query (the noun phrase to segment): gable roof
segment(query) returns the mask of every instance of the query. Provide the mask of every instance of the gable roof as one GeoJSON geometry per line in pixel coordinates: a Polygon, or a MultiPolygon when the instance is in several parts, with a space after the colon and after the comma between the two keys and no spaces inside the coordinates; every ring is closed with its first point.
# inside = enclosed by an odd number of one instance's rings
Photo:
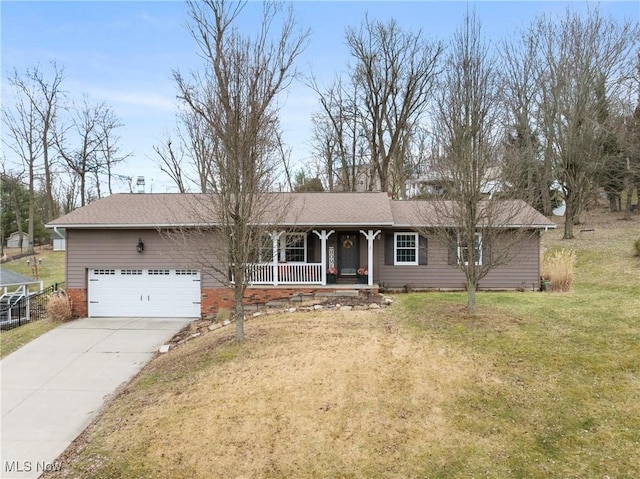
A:
{"type": "MultiPolygon", "coordinates": [[[[327,227],[341,227],[345,226],[362,227],[370,226],[385,227],[412,227],[433,216],[433,221],[419,226],[446,226],[438,218],[432,202],[391,200],[386,193],[375,192],[361,193],[326,193],[269,193],[275,210],[271,214],[281,226],[327,227]]],[[[91,229],[104,228],[158,228],[176,226],[213,226],[210,213],[212,206],[208,194],[154,193],[150,194],[115,194],[101,199],[50,222],[46,227],[91,229]]],[[[516,208],[518,212],[508,226],[540,228],[555,228],[555,224],[522,201],[512,200],[503,202],[511,208],[516,208]]]]}
{"type": "MultiPolygon", "coordinates": [[[[456,227],[450,219],[455,217],[455,203],[450,201],[417,201],[390,201],[395,227],[414,227],[420,222],[419,227],[456,227]],[[447,215],[446,212],[454,212],[454,215],[447,215]]],[[[502,228],[520,228],[553,229],[557,226],[553,222],[522,200],[501,200],[497,202],[480,204],[480,208],[492,206],[491,223],[502,228]]]]}

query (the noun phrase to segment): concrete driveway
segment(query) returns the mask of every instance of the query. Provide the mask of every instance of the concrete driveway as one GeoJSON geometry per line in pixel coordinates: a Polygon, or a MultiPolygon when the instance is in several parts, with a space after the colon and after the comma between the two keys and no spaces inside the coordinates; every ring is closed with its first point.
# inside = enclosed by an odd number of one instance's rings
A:
{"type": "Polygon", "coordinates": [[[1,405],[1,423],[0,478],[38,478],[44,471],[65,466],[55,460],[96,416],[105,402],[120,385],[127,382],[140,371],[162,344],[194,319],[142,318],[90,318],[76,320],[58,327],[21,348],[0,361],[1,405]]]}

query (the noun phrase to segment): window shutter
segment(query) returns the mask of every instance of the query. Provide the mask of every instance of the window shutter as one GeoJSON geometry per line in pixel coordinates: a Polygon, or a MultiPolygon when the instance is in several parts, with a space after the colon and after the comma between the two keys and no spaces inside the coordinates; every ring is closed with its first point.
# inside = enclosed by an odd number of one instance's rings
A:
{"type": "Polygon", "coordinates": [[[311,232],[310,231],[307,235],[307,262],[310,263],[314,263],[316,262],[315,257],[315,241],[317,237],[316,237],[315,233],[311,232]]]}
{"type": "Polygon", "coordinates": [[[423,236],[419,236],[419,249],[418,253],[419,259],[419,264],[422,265],[427,265],[428,263],[428,242],[427,238],[423,236]]]}
{"type": "Polygon", "coordinates": [[[485,265],[490,265],[492,260],[491,255],[491,248],[487,241],[486,242],[483,238],[482,245],[482,264],[485,265]]]}
{"type": "Polygon", "coordinates": [[[394,265],[394,236],[393,232],[385,232],[385,265],[394,265]]]}
{"type": "Polygon", "coordinates": [[[457,263],[457,244],[454,240],[450,240],[448,248],[448,264],[451,265],[456,265],[457,263]]]}

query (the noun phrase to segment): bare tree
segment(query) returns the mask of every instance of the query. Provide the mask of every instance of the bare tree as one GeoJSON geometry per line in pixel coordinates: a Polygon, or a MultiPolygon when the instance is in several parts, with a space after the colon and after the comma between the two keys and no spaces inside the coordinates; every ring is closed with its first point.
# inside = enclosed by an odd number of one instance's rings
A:
{"type": "Polygon", "coordinates": [[[629,22],[619,24],[612,19],[604,18],[596,7],[583,16],[568,10],[562,18],[555,20],[544,16],[537,19],[530,28],[528,36],[538,41],[537,75],[540,81],[539,118],[547,145],[547,153],[552,162],[555,176],[562,187],[566,204],[564,239],[574,238],[573,228],[593,187],[599,164],[602,160],[599,138],[601,110],[597,92],[602,84],[607,97],[614,98],[618,95],[625,79],[631,75],[633,67],[632,52],[638,45],[638,28],[629,22]]]}
{"type": "Polygon", "coordinates": [[[320,156],[327,181],[329,191],[357,191],[359,178],[363,176],[362,170],[371,163],[363,152],[366,148],[366,140],[358,106],[359,98],[357,92],[358,87],[354,77],[350,77],[347,85],[339,76],[331,86],[323,90],[314,80],[310,85],[318,95],[322,110],[314,115],[314,132],[313,143],[320,156]]]}
{"type": "Polygon", "coordinates": [[[53,70],[51,78],[47,78],[39,66],[26,69],[22,76],[15,70],[9,81],[19,94],[28,100],[34,113],[38,118],[38,127],[37,134],[41,143],[42,161],[47,209],[47,219],[54,219],[57,214],[57,208],[53,193],[53,168],[51,154],[57,119],[61,108],[61,102],[65,95],[61,88],[64,77],[64,70],[54,62],[50,65],[53,70]]]}
{"type": "MultiPolygon", "coordinates": [[[[9,171],[5,171],[3,163],[0,175],[0,191],[2,207],[0,211],[2,215],[2,223],[0,226],[0,255],[4,254],[4,248],[6,237],[10,232],[6,230],[11,227],[11,221],[4,221],[9,210],[13,212],[17,230],[19,234],[20,249],[23,250],[23,195],[22,193],[25,189],[23,184],[22,173],[9,171]]],[[[28,193],[28,209],[30,213],[33,210],[31,194],[28,193]]],[[[33,250],[30,242],[30,253],[33,250]]],[[[29,225],[32,229],[32,221],[29,225]]],[[[33,234],[29,238],[33,238],[33,234]]]]}
{"type": "Polygon", "coordinates": [[[448,245],[450,264],[456,265],[464,272],[468,297],[468,309],[476,311],[476,292],[480,281],[495,267],[508,261],[514,253],[514,246],[522,239],[517,237],[523,230],[513,227],[522,221],[518,217],[523,204],[517,201],[504,201],[491,187],[499,169],[496,152],[503,136],[499,119],[500,110],[496,61],[482,35],[480,24],[474,13],[467,13],[461,28],[455,33],[439,88],[434,123],[434,133],[440,154],[433,164],[441,183],[447,185],[444,195],[423,204],[422,211],[416,223],[431,226],[420,231],[424,236],[431,236],[448,245]]]}
{"type": "MultiPolygon", "coordinates": [[[[96,188],[99,190],[104,177],[106,178],[108,193],[113,195],[113,180],[126,181],[126,176],[116,173],[115,168],[126,161],[132,154],[122,152],[119,145],[120,139],[116,132],[124,126],[113,109],[105,105],[103,114],[98,117],[98,125],[97,134],[100,140],[100,147],[98,151],[98,164],[94,174],[96,188]]],[[[98,197],[102,197],[99,192],[98,197]]]]}
{"type": "Polygon", "coordinates": [[[200,234],[204,241],[208,239],[208,250],[198,260],[206,270],[213,270],[234,290],[236,337],[241,342],[244,337],[244,315],[243,298],[247,285],[244,268],[253,260],[263,241],[265,229],[277,222],[277,213],[284,214],[282,207],[267,192],[273,188],[277,154],[278,110],[277,95],[288,87],[295,74],[294,62],[306,44],[308,32],[298,32],[291,10],[281,23],[279,31],[274,31],[283,5],[269,2],[264,4],[262,20],[255,37],[242,35],[236,25],[247,2],[231,3],[221,0],[189,1],[190,31],[204,60],[204,70],[185,79],[178,71],[174,75],[180,97],[193,114],[202,119],[207,137],[210,141],[211,171],[207,179],[206,205],[200,205],[221,236],[212,235],[208,229],[202,230],[191,229],[191,234],[200,234]]]}
{"type": "Polygon", "coordinates": [[[93,178],[97,196],[101,198],[101,177],[105,172],[108,176],[108,187],[111,192],[111,180],[114,175],[113,166],[123,161],[129,155],[119,156],[115,130],[122,126],[111,107],[104,102],[92,104],[85,95],[81,105],[75,108],[70,126],[57,132],[55,142],[58,153],[65,162],[71,174],[77,177],[79,186],[80,206],[84,206],[87,202],[89,189],[89,181],[93,178]],[[75,146],[69,147],[70,141],[75,141],[75,146]]]}
{"type": "Polygon", "coordinates": [[[180,193],[186,193],[188,190],[187,180],[184,173],[184,152],[181,146],[175,147],[169,134],[167,135],[160,145],[153,145],[154,151],[159,158],[160,170],[169,176],[176,186],[180,193]]]}
{"type": "MultiPolygon", "coordinates": [[[[14,73],[14,76],[9,79],[10,85],[14,87],[17,94],[14,105],[10,108],[2,109],[2,121],[7,130],[9,140],[6,145],[21,159],[28,179],[29,202],[28,217],[29,252],[33,251],[35,212],[35,199],[36,177],[39,170],[39,162],[43,151],[42,136],[42,120],[31,98],[35,96],[35,92],[14,73]]],[[[19,220],[19,228],[22,248],[22,224],[19,220]]]]}
{"type": "Polygon", "coordinates": [[[380,180],[380,188],[397,196],[404,187],[405,173],[405,154],[414,128],[420,120],[430,100],[439,66],[439,61],[443,48],[441,44],[428,42],[421,33],[404,32],[394,20],[384,23],[367,19],[359,29],[349,28],[346,34],[346,42],[356,63],[353,73],[360,97],[359,110],[368,142],[371,165],[380,180]]]}
{"type": "Polygon", "coordinates": [[[201,193],[207,193],[209,189],[208,182],[212,172],[212,152],[214,139],[209,133],[206,121],[194,111],[186,109],[180,109],[178,116],[178,125],[175,129],[177,145],[175,145],[170,135],[158,146],[154,146],[154,150],[158,156],[161,170],[171,178],[181,192],[190,191],[194,188],[201,193]]]}
{"type": "Polygon", "coordinates": [[[550,190],[553,180],[551,159],[543,153],[543,142],[538,131],[536,103],[539,97],[541,85],[537,73],[537,56],[539,47],[536,37],[524,35],[520,38],[505,40],[502,50],[502,67],[500,71],[502,98],[505,114],[505,138],[503,147],[505,179],[508,183],[516,184],[521,187],[523,196],[531,201],[533,206],[547,216],[552,215],[552,200],[550,190]]]}

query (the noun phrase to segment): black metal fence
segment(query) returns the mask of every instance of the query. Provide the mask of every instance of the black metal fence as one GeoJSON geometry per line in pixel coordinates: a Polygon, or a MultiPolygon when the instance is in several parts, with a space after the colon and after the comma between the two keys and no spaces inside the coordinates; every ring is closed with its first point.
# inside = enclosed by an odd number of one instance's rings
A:
{"type": "Polygon", "coordinates": [[[2,307],[0,311],[0,330],[5,331],[13,329],[28,323],[40,320],[46,318],[46,309],[50,299],[54,296],[62,293],[65,283],[57,283],[36,293],[26,295],[14,303],[2,307]]]}

